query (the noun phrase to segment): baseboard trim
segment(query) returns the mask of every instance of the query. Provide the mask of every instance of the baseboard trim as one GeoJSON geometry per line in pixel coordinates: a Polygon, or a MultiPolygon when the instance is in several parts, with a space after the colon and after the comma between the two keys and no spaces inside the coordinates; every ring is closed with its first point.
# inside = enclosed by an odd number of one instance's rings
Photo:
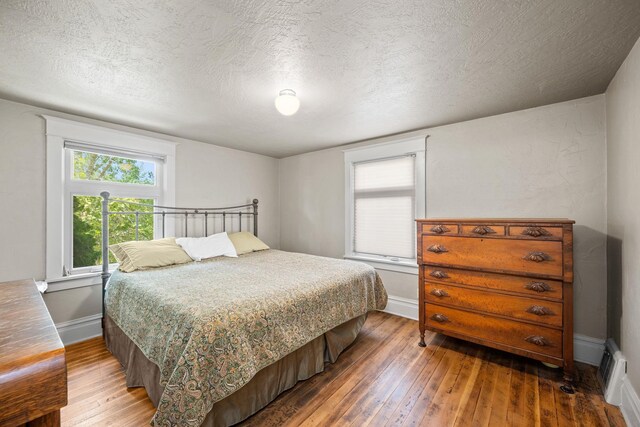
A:
{"type": "Polygon", "coordinates": [[[388,298],[388,302],[386,307],[383,311],[387,313],[407,318],[414,320],[418,320],[418,304],[417,300],[410,299],[389,295],[388,298]]]}
{"type": "MultiPolygon", "coordinates": [[[[574,360],[596,366],[599,366],[604,350],[604,340],[598,339],[580,334],[574,334],[574,360]]],[[[390,295],[388,297],[388,303],[386,307],[383,311],[387,313],[414,320],[418,320],[418,301],[411,299],[390,295]]]]}
{"type": "Polygon", "coordinates": [[[103,315],[99,314],[93,315],[58,323],[55,325],[62,341],[65,346],[71,344],[87,340],[102,335],[101,319],[103,315]]]}
{"type": "Polygon", "coordinates": [[[628,427],[640,427],[640,397],[629,381],[628,376],[625,375],[622,381],[621,388],[621,403],[620,408],[628,427]]]}
{"type": "Polygon", "coordinates": [[[595,338],[580,334],[574,334],[574,360],[580,362],[589,364],[595,366],[599,366],[605,347],[605,341],[600,339],[595,338]]]}

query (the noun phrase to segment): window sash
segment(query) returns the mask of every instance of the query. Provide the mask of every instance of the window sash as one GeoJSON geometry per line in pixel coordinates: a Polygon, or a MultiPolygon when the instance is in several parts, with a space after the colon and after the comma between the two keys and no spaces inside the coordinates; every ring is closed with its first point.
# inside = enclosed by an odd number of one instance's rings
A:
{"type": "MultiPolygon", "coordinates": [[[[78,180],[73,178],[74,168],[73,149],[64,148],[64,172],[65,178],[64,182],[65,192],[72,192],[87,195],[97,195],[102,191],[109,191],[113,197],[129,197],[152,198],[157,198],[161,197],[163,192],[161,184],[164,180],[164,170],[163,163],[156,162],[155,179],[155,185],[116,182],[112,181],[78,180]]],[[[126,157],[122,155],[118,156],[113,149],[114,154],[108,154],[120,157],[126,157]]]]}
{"type": "MultiPolygon", "coordinates": [[[[69,202],[67,218],[64,219],[67,221],[67,226],[65,226],[66,233],[65,242],[65,252],[64,256],[66,272],[70,275],[85,274],[95,272],[100,272],[102,268],[101,264],[78,267],[74,267],[74,222],[73,209],[74,197],[79,196],[84,196],[99,197],[95,193],[87,194],[70,193],[69,196],[69,202]]],[[[152,238],[159,238],[161,233],[161,218],[157,215],[152,215],[153,227],[153,233],[152,238]]],[[[155,199],[151,198],[151,203],[155,205],[160,203],[155,199]]],[[[134,197],[138,199],[150,199],[146,197],[134,197]]],[[[110,264],[110,267],[116,268],[117,264],[110,264]]],[[[123,196],[114,195],[115,198],[123,198],[123,196]]],[[[134,218],[134,214],[124,216],[134,218]]],[[[110,231],[110,240],[114,237],[110,231]]],[[[140,214],[141,223],[143,215],[149,214],[140,214]]],[[[136,229],[132,226],[132,230],[136,229]]],[[[128,196],[125,198],[132,198],[128,196]]]]}
{"type": "MultiPolygon", "coordinates": [[[[353,250],[354,254],[374,255],[394,260],[412,260],[416,259],[415,250],[415,231],[413,225],[414,221],[415,203],[415,197],[402,196],[377,199],[387,211],[384,218],[370,219],[366,222],[354,223],[354,233],[353,250]],[[409,218],[402,218],[398,219],[399,227],[388,227],[390,212],[395,208],[395,215],[399,214],[403,215],[410,214],[409,218]],[[394,206],[390,209],[384,204],[389,200],[394,206]]],[[[376,216],[375,207],[370,207],[369,215],[376,216]]],[[[355,211],[359,202],[364,199],[354,199],[355,211]]]]}
{"type": "Polygon", "coordinates": [[[67,141],[64,142],[64,163],[65,185],[75,185],[81,188],[87,185],[95,185],[102,187],[106,184],[116,184],[124,188],[129,187],[137,187],[150,189],[153,188],[157,191],[161,190],[163,180],[164,162],[159,159],[159,156],[151,157],[144,155],[134,155],[132,151],[123,150],[120,154],[117,149],[103,149],[97,145],[94,150],[90,147],[79,148],[74,145],[68,146],[67,141]],[[153,185],[147,184],[128,183],[115,181],[103,181],[84,179],[78,179],[74,178],[74,151],[82,151],[94,154],[104,155],[121,158],[155,163],[154,179],[155,183],[153,185]]]}
{"type": "MultiPolygon", "coordinates": [[[[404,155],[373,159],[361,162],[354,162],[351,167],[352,173],[351,185],[352,199],[352,210],[351,229],[352,239],[351,246],[353,254],[374,255],[393,260],[415,260],[416,256],[415,243],[415,230],[414,223],[416,212],[416,192],[417,172],[416,157],[414,153],[404,155]],[[408,173],[408,176],[400,177],[396,186],[383,185],[379,188],[368,187],[363,189],[357,189],[358,167],[365,165],[374,167],[377,163],[383,169],[383,162],[411,158],[410,171],[399,171],[403,173],[408,173]],[[399,223],[397,227],[389,226],[389,221],[394,221],[393,215],[406,215],[410,217],[397,219],[399,223]],[[358,215],[358,204],[361,209],[367,209],[364,217],[358,215]],[[395,199],[390,206],[384,206],[390,199],[395,199]],[[386,211],[382,216],[376,209],[382,209],[386,211]],[[388,252],[385,247],[394,248],[388,252]],[[380,200],[377,207],[375,200],[380,200]],[[381,236],[385,241],[380,243],[381,236]],[[412,185],[407,185],[410,180],[412,185]]],[[[398,173],[398,170],[393,171],[394,165],[390,165],[388,173],[398,173]]]]}

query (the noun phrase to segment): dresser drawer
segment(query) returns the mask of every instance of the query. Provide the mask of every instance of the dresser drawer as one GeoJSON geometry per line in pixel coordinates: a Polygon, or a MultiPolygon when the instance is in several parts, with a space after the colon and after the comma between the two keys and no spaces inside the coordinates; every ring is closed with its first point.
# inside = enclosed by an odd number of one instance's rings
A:
{"type": "Polygon", "coordinates": [[[556,327],[562,327],[562,303],[495,293],[490,291],[476,290],[441,284],[425,283],[425,298],[427,302],[442,304],[494,314],[530,321],[556,327]]]}
{"type": "Polygon", "coordinates": [[[466,224],[461,226],[461,230],[460,234],[474,236],[483,236],[487,235],[492,236],[505,236],[505,225],[492,225],[472,224],[470,225],[466,224]]]}
{"type": "Polygon", "coordinates": [[[526,277],[457,269],[432,266],[427,265],[422,267],[423,268],[425,280],[466,285],[485,289],[516,293],[538,298],[562,300],[563,296],[562,282],[553,280],[528,278],[526,277]]]}
{"type": "Polygon", "coordinates": [[[509,226],[509,235],[523,238],[544,239],[555,239],[560,240],[562,239],[563,231],[562,227],[555,227],[533,226],[509,226]]]}
{"type": "Polygon", "coordinates": [[[488,315],[479,314],[432,304],[425,304],[425,318],[427,327],[447,333],[448,332],[483,340],[488,344],[492,342],[532,352],[539,353],[558,358],[562,358],[562,331],[556,329],[509,320],[488,315]]]}
{"type": "Polygon", "coordinates": [[[562,241],[545,241],[510,239],[505,239],[424,235],[422,239],[422,261],[425,263],[464,267],[479,269],[484,269],[561,277],[563,273],[562,252],[562,241]]]}
{"type": "Polygon", "coordinates": [[[454,224],[427,223],[422,223],[421,226],[422,227],[420,231],[425,234],[440,235],[445,235],[458,234],[459,229],[458,225],[454,224]]]}

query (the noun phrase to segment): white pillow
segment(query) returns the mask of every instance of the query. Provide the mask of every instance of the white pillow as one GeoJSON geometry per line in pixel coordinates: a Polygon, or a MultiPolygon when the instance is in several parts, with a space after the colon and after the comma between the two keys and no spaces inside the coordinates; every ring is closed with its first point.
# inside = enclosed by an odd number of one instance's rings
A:
{"type": "Polygon", "coordinates": [[[225,231],[223,232],[206,237],[198,238],[176,238],[176,243],[181,246],[190,257],[196,261],[200,261],[204,259],[220,256],[237,257],[236,249],[225,231]]]}

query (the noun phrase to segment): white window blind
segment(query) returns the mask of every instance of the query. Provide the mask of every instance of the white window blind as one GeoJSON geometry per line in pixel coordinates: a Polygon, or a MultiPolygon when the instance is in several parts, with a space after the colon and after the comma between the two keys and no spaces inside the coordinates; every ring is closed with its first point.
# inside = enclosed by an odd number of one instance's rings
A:
{"type": "Polygon", "coordinates": [[[353,201],[354,205],[353,244],[354,252],[396,258],[415,259],[415,231],[416,175],[415,155],[404,156],[357,163],[353,163],[353,201]]]}

